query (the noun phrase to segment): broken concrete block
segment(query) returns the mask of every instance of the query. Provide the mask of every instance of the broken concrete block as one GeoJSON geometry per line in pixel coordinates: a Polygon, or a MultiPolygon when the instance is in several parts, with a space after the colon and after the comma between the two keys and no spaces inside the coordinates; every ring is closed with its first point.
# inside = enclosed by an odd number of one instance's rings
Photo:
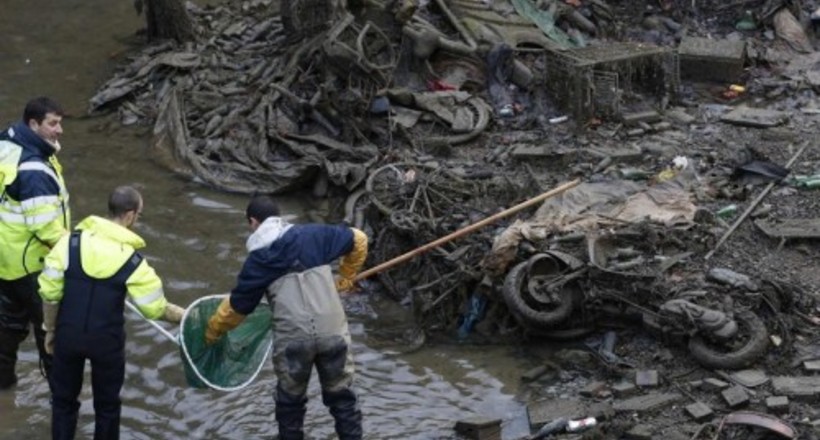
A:
{"type": "Polygon", "coordinates": [[[804,361],[803,364],[803,368],[808,372],[815,372],[820,371],[820,360],[813,360],[809,361],[804,361]]]}
{"type": "Polygon", "coordinates": [[[700,402],[696,402],[685,407],[685,410],[689,416],[693,418],[695,421],[702,422],[712,417],[713,411],[709,406],[704,403],[700,402]]]}
{"type": "Polygon", "coordinates": [[[665,116],[675,122],[681,124],[689,124],[695,121],[696,119],[695,117],[689,114],[682,108],[674,108],[665,112],[665,116]]]}
{"type": "Polygon", "coordinates": [[[660,122],[659,122],[652,125],[652,129],[656,131],[664,131],[670,129],[672,126],[672,124],[668,122],[664,121],[660,122]]]}
{"type": "Polygon", "coordinates": [[[535,145],[530,143],[518,143],[510,145],[507,150],[512,158],[521,161],[525,161],[535,159],[537,160],[542,159],[552,161],[558,160],[573,161],[578,157],[578,149],[573,146],[548,142],[539,145],[535,145]]]}
{"type": "Polygon", "coordinates": [[[480,417],[477,417],[456,422],[455,431],[461,436],[467,439],[474,440],[501,440],[501,419],[492,419],[480,417]]]}
{"type": "Polygon", "coordinates": [[[820,393],[820,376],[802,376],[796,377],[782,376],[772,378],[772,387],[775,394],[782,395],[797,399],[816,400],[820,393]]]}
{"type": "Polygon", "coordinates": [[[601,392],[606,390],[607,386],[606,382],[598,381],[593,381],[579,391],[580,395],[587,397],[595,397],[599,396],[601,392]]]}
{"type": "Polygon", "coordinates": [[[546,373],[548,369],[545,365],[542,365],[531,369],[523,373],[520,379],[525,382],[531,382],[536,380],[542,376],[546,373]]]}
{"type": "Polygon", "coordinates": [[[637,386],[642,387],[657,387],[659,383],[659,379],[657,370],[638,370],[636,374],[635,382],[637,386]]]}
{"type": "Polygon", "coordinates": [[[654,429],[651,425],[643,424],[639,424],[634,426],[625,433],[624,432],[623,438],[631,440],[652,440],[652,434],[654,429]]]}
{"type": "Polygon", "coordinates": [[[688,382],[688,386],[695,389],[699,388],[704,387],[704,380],[693,380],[688,382]]]}
{"type": "Polygon", "coordinates": [[[744,388],[740,386],[735,386],[721,392],[722,397],[729,407],[733,409],[741,407],[749,403],[749,397],[744,388]]]}
{"type": "Polygon", "coordinates": [[[586,417],[589,413],[587,405],[580,400],[576,399],[548,399],[530,403],[527,407],[527,411],[530,427],[535,430],[545,424],[562,417],[572,420],[586,417]]]}
{"type": "Polygon", "coordinates": [[[692,435],[691,433],[687,434],[677,430],[672,431],[666,430],[660,434],[653,436],[652,440],[690,440],[692,435]]]}
{"type": "Polygon", "coordinates": [[[736,82],[742,73],[745,59],[745,49],[746,45],[744,41],[732,41],[693,37],[684,37],[678,48],[681,77],[703,81],[736,82]]]}
{"type": "Polygon", "coordinates": [[[732,372],[730,375],[731,380],[735,383],[748,388],[753,388],[769,382],[769,378],[763,371],[754,369],[748,369],[732,372]]]}
{"type": "Polygon", "coordinates": [[[653,110],[649,110],[645,111],[637,112],[622,115],[622,122],[627,125],[633,125],[637,124],[641,122],[647,123],[656,122],[661,120],[661,115],[657,111],[653,110]]]}
{"type": "Polygon", "coordinates": [[[621,398],[630,396],[635,394],[638,390],[635,384],[628,382],[621,382],[612,386],[611,389],[615,396],[621,398]]]}
{"type": "Polygon", "coordinates": [[[789,402],[788,397],[784,396],[770,396],[765,399],[765,403],[768,410],[771,412],[779,414],[786,413],[789,411],[789,402]]]}
{"type": "Polygon", "coordinates": [[[720,121],[736,125],[764,128],[773,127],[785,123],[789,118],[789,114],[785,112],[780,111],[746,107],[738,107],[730,112],[721,116],[720,121]]]}
{"type": "Polygon", "coordinates": [[[729,384],[721,380],[712,377],[703,380],[703,387],[709,390],[718,391],[729,388],[729,384]]]}
{"type": "Polygon", "coordinates": [[[755,225],[763,232],[770,237],[783,238],[820,238],[820,219],[814,218],[797,219],[780,218],[769,220],[756,220],[755,225]]]}
{"type": "Polygon", "coordinates": [[[638,396],[628,399],[615,402],[613,405],[614,410],[618,412],[624,412],[629,411],[638,412],[655,410],[672,404],[682,399],[681,395],[677,393],[651,393],[646,395],[638,396]]]}

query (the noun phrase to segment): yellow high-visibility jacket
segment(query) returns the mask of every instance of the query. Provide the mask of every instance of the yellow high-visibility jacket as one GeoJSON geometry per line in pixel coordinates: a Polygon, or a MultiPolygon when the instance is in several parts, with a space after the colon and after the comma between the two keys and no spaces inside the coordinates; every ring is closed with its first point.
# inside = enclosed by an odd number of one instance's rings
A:
{"type": "Polygon", "coordinates": [[[42,270],[44,257],[60,238],[67,234],[70,227],[69,197],[62,174],[62,168],[53,152],[53,148],[21,122],[0,134],[0,280],[15,280],[42,270]]]}
{"type": "MultiPolygon", "coordinates": [[[[145,247],[145,242],[140,236],[126,228],[111,221],[97,216],[90,216],[79,223],[76,229],[81,231],[80,252],[83,272],[90,277],[98,279],[106,279],[116,274],[138,249],[145,247]]],[[[149,319],[158,319],[162,317],[168,303],[163,290],[162,280],[144,258],[126,281],[127,294],[143,315],[149,319]]],[[[53,250],[46,256],[44,269],[39,277],[40,295],[45,302],[58,303],[63,299],[64,276],[69,260],[69,245],[70,235],[66,235],[58,241],[53,250]]]]}

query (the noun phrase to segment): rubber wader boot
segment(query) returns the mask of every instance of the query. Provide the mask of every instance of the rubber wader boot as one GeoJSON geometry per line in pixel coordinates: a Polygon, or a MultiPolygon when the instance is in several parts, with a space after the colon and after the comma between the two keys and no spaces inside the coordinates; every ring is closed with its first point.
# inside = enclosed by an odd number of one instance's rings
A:
{"type": "Polygon", "coordinates": [[[279,436],[279,440],[304,440],[303,426],[306,409],[307,398],[304,396],[294,396],[284,391],[277,386],[275,397],[275,416],[278,426],[279,436]]]}
{"type": "Polygon", "coordinates": [[[25,334],[19,334],[0,331],[0,390],[5,390],[14,386],[17,381],[17,377],[15,373],[15,366],[17,359],[17,351],[21,341],[25,338],[25,334]]]}
{"type": "Polygon", "coordinates": [[[323,402],[329,409],[331,414],[335,420],[335,427],[339,440],[361,440],[363,435],[362,428],[362,415],[354,392],[348,389],[335,392],[323,391],[323,402]]]}

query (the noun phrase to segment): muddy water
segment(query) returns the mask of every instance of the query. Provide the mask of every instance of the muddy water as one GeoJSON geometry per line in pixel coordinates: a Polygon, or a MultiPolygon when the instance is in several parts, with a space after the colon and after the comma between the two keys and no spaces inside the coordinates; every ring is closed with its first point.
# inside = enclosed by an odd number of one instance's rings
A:
{"type": "MultiPolygon", "coordinates": [[[[143,24],[128,1],[103,0],[4,0],[0,23],[0,122],[4,127],[18,118],[27,99],[40,94],[52,95],[68,109],[61,158],[71,193],[75,222],[92,213],[104,213],[106,195],[116,184],[140,185],[147,203],[138,231],[149,243],[146,255],[164,279],[168,296],[178,304],[188,304],[199,296],[228,291],[244,256],[244,242],[247,232],[242,213],[246,198],[211,191],[197,183],[181,179],[158,167],[144,157],[149,127],[121,127],[113,117],[85,117],[86,101],[115,68],[117,59],[136,43],[134,33],[143,24]]],[[[429,439],[450,437],[454,420],[478,415],[502,418],[504,439],[518,438],[528,432],[524,406],[516,397],[520,373],[534,364],[507,347],[437,346],[402,355],[401,344],[387,344],[383,335],[397,332],[404,316],[388,303],[372,299],[350,309],[367,439],[429,439]]],[[[122,439],[238,439],[269,438],[273,435],[272,368],[269,364],[254,385],[232,394],[187,388],[177,347],[132,314],[128,318],[127,368],[123,396],[122,439]]],[[[48,439],[50,410],[47,387],[37,370],[36,351],[30,337],[24,344],[18,366],[20,381],[15,390],[0,393],[0,439],[48,439]]],[[[311,439],[333,438],[331,419],[324,408],[314,376],[306,424],[311,439]]],[[[88,372],[83,393],[78,438],[89,437],[94,430],[88,372]]],[[[295,221],[305,221],[307,212],[325,207],[293,197],[282,201],[285,209],[294,214],[295,221]]]]}

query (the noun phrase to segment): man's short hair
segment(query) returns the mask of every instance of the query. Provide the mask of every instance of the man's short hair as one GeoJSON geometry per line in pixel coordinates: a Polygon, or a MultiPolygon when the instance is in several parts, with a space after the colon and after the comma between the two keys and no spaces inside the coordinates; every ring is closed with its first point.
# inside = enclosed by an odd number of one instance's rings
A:
{"type": "Polygon", "coordinates": [[[133,186],[120,186],[113,190],[109,197],[108,204],[109,215],[113,218],[119,218],[130,211],[137,211],[140,209],[140,205],[142,198],[139,192],[133,186]]]}
{"type": "Polygon", "coordinates": [[[249,222],[252,219],[262,222],[270,217],[279,216],[280,214],[279,206],[273,198],[267,195],[254,195],[251,199],[246,210],[246,217],[249,222]]]}
{"type": "Polygon", "coordinates": [[[64,116],[64,111],[58,103],[50,98],[46,97],[38,97],[30,100],[26,105],[23,114],[23,123],[28,124],[30,120],[35,119],[38,123],[42,123],[48,113],[54,113],[60,116],[64,116]]]}

